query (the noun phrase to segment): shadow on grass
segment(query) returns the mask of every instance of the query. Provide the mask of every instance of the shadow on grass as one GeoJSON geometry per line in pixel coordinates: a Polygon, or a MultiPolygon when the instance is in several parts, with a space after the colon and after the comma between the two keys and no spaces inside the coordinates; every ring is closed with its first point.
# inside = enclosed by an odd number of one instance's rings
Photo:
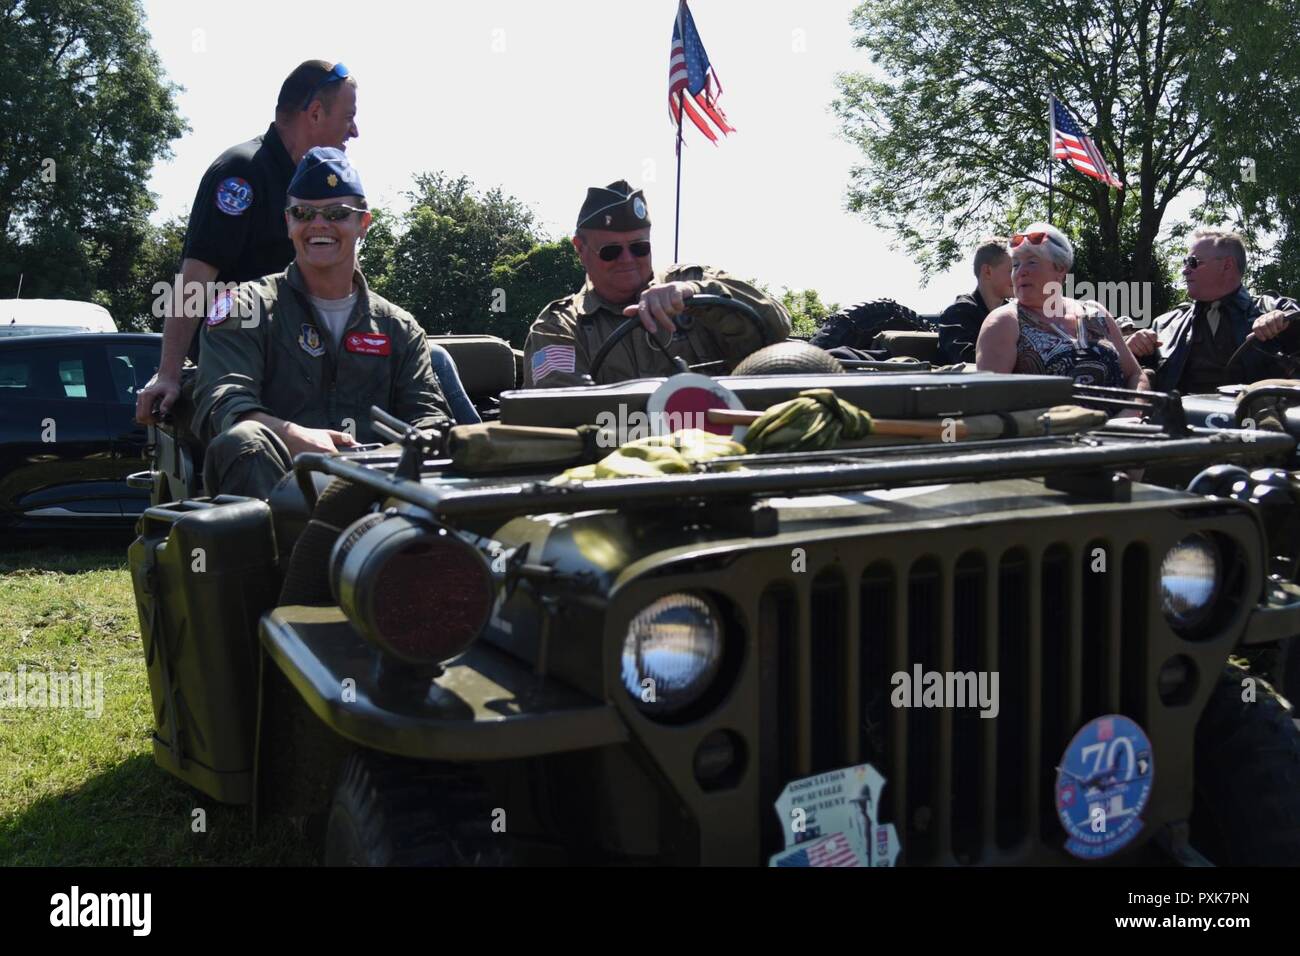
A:
{"type": "Polygon", "coordinates": [[[21,571],[51,571],[63,573],[76,573],[89,571],[126,569],[127,550],[134,537],[133,533],[113,531],[94,535],[82,533],[38,536],[18,535],[7,537],[0,549],[0,574],[21,571]]]}
{"type": "Polygon", "coordinates": [[[130,759],[94,777],[75,790],[40,799],[20,813],[0,820],[0,866],[314,865],[317,856],[305,837],[288,820],[278,819],[265,824],[254,840],[251,808],[224,805],[170,777],[145,754],[130,759]],[[194,832],[197,810],[204,810],[206,832],[194,832]]]}

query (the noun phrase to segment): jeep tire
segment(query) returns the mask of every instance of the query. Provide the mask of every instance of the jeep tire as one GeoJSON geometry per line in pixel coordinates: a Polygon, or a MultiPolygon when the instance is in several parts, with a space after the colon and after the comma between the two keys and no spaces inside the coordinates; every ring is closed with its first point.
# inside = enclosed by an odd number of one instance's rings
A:
{"type": "Polygon", "coordinates": [[[1294,723],[1291,709],[1269,684],[1234,661],[1225,667],[1196,729],[1194,799],[1190,830],[1190,844],[1216,865],[1300,865],[1300,733],[1294,723]],[[1242,700],[1246,678],[1254,679],[1254,702],[1242,700]]]}
{"type": "Polygon", "coordinates": [[[385,756],[367,752],[356,752],[346,760],[330,809],[324,841],[324,863],[328,866],[497,866],[510,862],[506,834],[492,831],[492,816],[485,790],[474,778],[458,768],[385,756]]]}

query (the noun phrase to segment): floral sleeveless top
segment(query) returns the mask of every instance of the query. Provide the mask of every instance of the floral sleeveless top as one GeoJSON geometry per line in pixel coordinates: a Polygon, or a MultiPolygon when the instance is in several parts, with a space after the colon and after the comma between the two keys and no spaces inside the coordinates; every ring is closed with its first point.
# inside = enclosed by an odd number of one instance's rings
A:
{"type": "Polygon", "coordinates": [[[1023,307],[1018,305],[1019,334],[1014,372],[1020,374],[1058,375],[1072,378],[1078,384],[1112,387],[1125,387],[1126,381],[1118,353],[1107,337],[1104,317],[1091,306],[1086,306],[1085,315],[1077,320],[1078,332],[1075,339],[1054,326],[1046,327],[1023,307]]]}

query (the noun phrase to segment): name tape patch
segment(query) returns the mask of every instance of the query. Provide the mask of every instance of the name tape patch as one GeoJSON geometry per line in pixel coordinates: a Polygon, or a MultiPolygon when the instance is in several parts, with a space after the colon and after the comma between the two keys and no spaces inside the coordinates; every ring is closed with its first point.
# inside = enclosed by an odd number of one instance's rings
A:
{"type": "Polygon", "coordinates": [[[345,338],[345,347],[347,351],[360,354],[380,356],[389,356],[391,352],[390,336],[378,333],[351,332],[345,338]]]}

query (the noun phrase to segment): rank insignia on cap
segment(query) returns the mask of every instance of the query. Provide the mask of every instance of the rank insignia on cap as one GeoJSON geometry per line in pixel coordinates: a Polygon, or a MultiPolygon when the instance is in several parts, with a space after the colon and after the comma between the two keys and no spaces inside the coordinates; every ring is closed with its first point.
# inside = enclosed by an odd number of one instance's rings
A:
{"type": "Polygon", "coordinates": [[[347,158],[343,150],[332,147],[314,147],[306,152],[297,167],[287,189],[287,195],[299,199],[314,200],[343,198],[349,196],[365,197],[358,173],[347,158]]]}
{"type": "Polygon", "coordinates": [[[635,189],[625,180],[620,180],[603,187],[593,187],[588,189],[586,198],[579,213],[575,229],[579,229],[595,225],[599,228],[623,232],[643,229],[651,225],[643,192],[635,189]]]}

